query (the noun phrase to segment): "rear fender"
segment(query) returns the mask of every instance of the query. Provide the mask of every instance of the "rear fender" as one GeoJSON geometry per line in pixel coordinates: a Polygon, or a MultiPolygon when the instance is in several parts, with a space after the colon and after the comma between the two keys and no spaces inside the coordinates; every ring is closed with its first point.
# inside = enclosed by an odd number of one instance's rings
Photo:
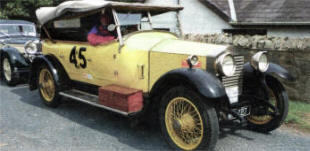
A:
{"type": "Polygon", "coordinates": [[[52,61],[48,56],[41,55],[41,56],[36,57],[33,61],[30,67],[29,80],[29,86],[30,90],[34,90],[37,89],[37,82],[39,69],[42,65],[46,65],[50,70],[51,71],[55,81],[56,86],[60,86],[60,82],[57,69],[56,68],[56,67],[52,61]]]}

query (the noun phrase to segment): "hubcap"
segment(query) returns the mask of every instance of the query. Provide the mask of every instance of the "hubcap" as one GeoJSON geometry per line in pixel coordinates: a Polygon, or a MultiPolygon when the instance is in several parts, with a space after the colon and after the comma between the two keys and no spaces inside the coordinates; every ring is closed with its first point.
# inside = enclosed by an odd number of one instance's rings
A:
{"type": "Polygon", "coordinates": [[[10,64],[8,58],[4,58],[3,63],[3,67],[4,75],[7,81],[11,81],[11,78],[12,72],[10,64]]]}
{"type": "Polygon", "coordinates": [[[42,69],[39,75],[39,81],[40,91],[44,99],[48,102],[52,101],[55,95],[55,90],[54,81],[52,76],[49,70],[45,69],[42,69]]]}
{"type": "Polygon", "coordinates": [[[168,133],[170,137],[176,145],[182,149],[187,150],[192,150],[198,147],[202,140],[203,136],[203,124],[201,116],[196,106],[189,100],[183,97],[178,97],[171,100],[166,109],[165,116],[165,122],[168,133]]]}

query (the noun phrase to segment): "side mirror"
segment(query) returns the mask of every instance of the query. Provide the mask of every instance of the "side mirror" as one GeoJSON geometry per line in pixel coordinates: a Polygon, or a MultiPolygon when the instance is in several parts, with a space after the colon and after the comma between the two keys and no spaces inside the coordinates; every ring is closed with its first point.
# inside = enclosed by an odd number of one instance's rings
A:
{"type": "Polygon", "coordinates": [[[107,29],[109,30],[107,31],[113,32],[111,31],[115,31],[116,27],[116,25],[114,24],[110,24],[111,25],[108,25],[107,29]]]}

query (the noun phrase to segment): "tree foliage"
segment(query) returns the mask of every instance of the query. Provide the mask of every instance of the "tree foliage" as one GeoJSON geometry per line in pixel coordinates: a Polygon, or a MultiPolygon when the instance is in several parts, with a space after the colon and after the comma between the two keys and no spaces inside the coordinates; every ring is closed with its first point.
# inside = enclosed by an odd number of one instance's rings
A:
{"type": "Polygon", "coordinates": [[[0,18],[16,19],[20,19],[32,21],[35,21],[35,10],[40,7],[47,6],[54,6],[66,0],[16,0],[14,1],[5,1],[1,2],[1,9],[0,18]]]}

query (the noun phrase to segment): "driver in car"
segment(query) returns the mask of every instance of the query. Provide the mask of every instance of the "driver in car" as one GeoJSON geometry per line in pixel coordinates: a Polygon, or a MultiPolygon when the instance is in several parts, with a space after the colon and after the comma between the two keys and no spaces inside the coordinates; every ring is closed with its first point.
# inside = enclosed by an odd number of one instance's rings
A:
{"type": "Polygon", "coordinates": [[[95,25],[88,34],[87,39],[88,40],[90,44],[95,46],[101,44],[106,44],[114,40],[115,38],[112,33],[111,34],[108,30],[109,17],[105,14],[103,14],[100,19],[100,23],[99,25],[95,25]]]}

